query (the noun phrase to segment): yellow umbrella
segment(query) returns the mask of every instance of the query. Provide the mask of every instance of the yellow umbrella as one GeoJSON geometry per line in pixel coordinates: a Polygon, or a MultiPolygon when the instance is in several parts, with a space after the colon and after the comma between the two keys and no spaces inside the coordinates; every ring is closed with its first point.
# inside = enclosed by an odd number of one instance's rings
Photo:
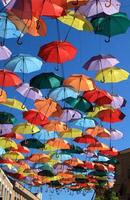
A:
{"type": "Polygon", "coordinates": [[[126,80],[127,78],[128,80],[129,75],[130,74],[126,71],[120,68],[116,67],[111,67],[113,68],[109,68],[99,71],[96,75],[96,80],[101,82],[108,83],[114,83],[126,80]]]}
{"type": "Polygon", "coordinates": [[[70,26],[76,29],[82,31],[86,31],[84,30],[89,31],[91,31],[89,32],[93,31],[93,27],[89,20],[88,20],[84,17],[82,15],[78,14],[73,11],[68,11],[67,15],[63,16],[58,18],[58,20],[65,24],[70,26]]]}
{"type": "Polygon", "coordinates": [[[18,125],[13,127],[12,131],[20,134],[34,134],[40,131],[40,129],[36,126],[29,123],[22,123],[18,125]]]}
{"type": "Polygon", "coordinates": [[[24,155],[19,152],[11,151],[9,152],[8,152],[2,155],[2,158],[16,160],[23,160],[25,158],[24,155]]]}
{"type": "Polygon", "coordinates": [[[95,118],[98,113],[99,112],[103,110],[106,110],[111,108],[111,106],[94,106],[93,109],[93,111],[87,113],[87,117],[93,118],[94,116],[95,118]]]}
{"type": "Polygon", "coordinates": [[[16,99],[8,98],[7,98],[6,102],[3,103],[1,102],[2,105],[16,109],[23,111],[27,111],[27,107],[26,109],[25,105],[22,105],[24,104],[16,99]]]}
{"type": "Polygon", "coordinates": [[[82,135],[82,131],[79,129],[71,128],[73,129],[68,130],[70,131],[65,132],[61,132],[59,135],[60,137],[65,138],[72,138],[81,137],[82,135]]]}
{"type": "Polygon", "coordinates": [[[0,147],[5,149],[9,148],[13,148],[12,147],[16,149],[17,149],[17,145],[13,140],[3,137],[1,137],[0,140],[0,147]]]}

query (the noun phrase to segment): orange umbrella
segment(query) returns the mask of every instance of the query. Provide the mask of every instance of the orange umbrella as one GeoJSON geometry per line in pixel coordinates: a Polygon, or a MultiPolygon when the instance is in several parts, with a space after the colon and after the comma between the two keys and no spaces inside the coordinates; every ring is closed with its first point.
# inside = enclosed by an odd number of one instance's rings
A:
{"type": "Polygon", "coordinates": [[[45,163],[50,161],[50,159],[49,155],[45,154],[32,154],[30,157],[26,158],[28,160],[32,162],[39,163],[45,163]]]}
{"type": "Polygon", "coordinates": [[[107,171],[108,173],[108,169],[107,166],[106,166],[103,164],[99,163],[95,163],[94,168],[95,166],[95,170],[103,171],[107,171]]]}
{"type": "Polygon", "coordinates": [[[100,150],[98,151],[103,150],[109,150],[109,146],[106,145],[106,144],[98,142],[97,141],[94,145],[92,144],[91,144],[86,148],[90,151],[95,151],[100,150]]]}
{"type": "Polygon", "coordinates": [[[49,98],[45,98],[43,99],[39,99],[35,101],[35,106],[38,111],[42,113],[47,117],[50,117],[52,114],[53,113],[57,111],[57,104],[53,99],[49,98]]]}
{"type": "Polygon", "coordinates": [[[5,103],[7,99],[7,95],[5,91],[1,89],[0,90],[0,103],[4,103],[3,102],[5,103]]]}
{"type": "Polygon", "coordinates": [[[84,162],[81,160],[77,158],[74,158],[64,161],[64,164],[66,164],[72,167],[74,167],[80,165],[84,165],[84,162]]]}
{"type": "Polygon", "coordinates": [[[110,138],[111,136],[110,132],[108,132],[110,131],[106,129],[103,127],[97,126],[95,127],[94,127],[86,129],[86,133],[91,135],[92,136],[96,137],[97,135],[97,137],[106,138],[110,138]]]}
{"type": "Polygon", "coordinates": [[[69,143],[65,140],[58,138],[53,138],[55,139],[51,139],[47,141],[45,147],[46,145],[51,147],[57,150],[62,149],[70,149],[71,148],[69,143]]]}
{"type": "Polygon", "coordinates": [[[57,108],[56,112],[52,113],[51,117],[60,117],[62,115],[63,111],[62,107],[58,104],[57,103],[56,110],[57,108]]]}
{"type": "Polygon", "coordinates": [[[94,89],[95,88],[95,84],[91,78],[82,74],[74,74],[72,75],[66,79],[64,80],[63,84],[66,86],[72,87],[73,88],[79,92],[80,91],[89,91],[94,89]]]}
{"type": "Polygon", "coordinates": [[[44,128],[45,129],[48,131],[63,132],[69,131],[69,129],[65,123],[53,120],[50,120],[52,121],[48,121],[50,122],[43,126],[44,128]]]}
{"type": "Polygon", "coordinates": [[[59,174],[57,175],[62,177],[60,181],[59,179],[59,182],[66,185],[66,184],[70,184],[74,182],[75,182],[75,177],[73,173],[67,172],[63,172],[61,173],[57,173],[59,174]]]}

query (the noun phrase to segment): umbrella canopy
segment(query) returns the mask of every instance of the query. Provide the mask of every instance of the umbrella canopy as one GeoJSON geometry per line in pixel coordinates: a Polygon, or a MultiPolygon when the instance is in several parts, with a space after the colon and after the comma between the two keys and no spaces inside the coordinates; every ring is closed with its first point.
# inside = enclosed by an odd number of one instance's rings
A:
{"type": "Polygon", "coordinates": [[[95,127],[86,129],[86,133],[92,136],[97,137],[106,138],[110,138],[111,136],[111,135],[110,131],[103,127],[97,126],[95,127]]]}
{"type": "Polygon", "coordinates": [[[73,167],[84,164],[85,163],[81,160],[77,158],[74,158],[67,160],[63,163],[72,167],[73,167]]]}
{"type": "Polygon", "coordinates": [[[30,86],[35,88],[42,89],[50,89],[58,87],[62,84],[63,80],[63,78],[52,72],[48,73],[43,73],[38,75],[34,77],[30,80],[30,86]]]}
{"type": "Polygon", "coordinates": [[[68,11],[67,15],[59,17],[58,20],[65,24],[74,28],[81,31],[89,31],[89,32],[93,31],[93,27],[90,22],[90,21],[86,19],[86,18],[81,15],[76,13],[73,11],[68,11]]]}
{"type": "Polygon", "coordinates": [[[99,71],[104,69],[112,67],[119,63],[119,62],[115,57],[111,55],[106,55],[102,54],[100,55],[94,56],[87,61],[84,65],[83,68],[87,70],[99,70],[99,71]]]}
{"type": "Polygon", "coordinates": [[[0,70],[0,86],[5,87],[15,86],[19,86],[22,82],[22,80],[14,73],[8,70],[0,70]]]}
{"type": "Polygon", "coordinates": [[[46,149],[46,145],[51,147],[55,149],[55,150],[66,149],[70,149],[70,144],[66,141],[62,139],[58,138],[53,138],[55,139],[51,139],[47,141],[45,145],[45,149],[46,149]]]}
{"type": "Polygon", "coordinates": [[[61,152],[63,153],[57,153],[59,154],[56,153],[51,156],[53,158],[51,159],[57,160],[63,162],[66,160],[67,160],[72,158],[72,156],[68,154],[61,152]]]}
{"type": "Polygon", "coordinates": [[[3,103],[7,101],[7,95],[5,91],[1,89],[0,90],[0,95],[1,93],[0,98],[0,103],[3,103]]]}
{"type": "Polygon", "coordinates": [[[52,114],[53,113],[57,111],[57,104],[53,99],[49,98],[45,98],[43,99],[39,99],[35,101],[35,106],[38,111],[42,113],[47,117],[50,117],[52,114]]]}
{"type": "Polygon", "coordinates": [[[40,48],[40,50],[38,54],[38,56],[42,58],[44,61],[54,63],[63,63],[70,60],[74,59],[74,57],[75,57],[77,53],[77,49],[70,43],[66,41],[52,41],[54,42],[49,42],[51,43],[46,44],[40,48]]]}
{"type": "Polygon", "coordinates": [[[72,108],[77,109],[85,113],[88,111],[90,111],[92,108],[92,104],[87,101],[87,100],[82,97],[77,97],[77,99],[72,97],[68,97],[69,98],[65,99],[65,102],[69,104],[69,106],[70,104],[72,108]]]}
{"type": "Polygon", "coordinates": [[[41,129],[38,133],[34,134],[34,137],[33,138],[40,140],[42,142],[44,142],[50,139],[57,138],[58,136],[56,132],[52,131],[46,131],[45,129],[41,129]]]}
{"type": "Polygon", "coordinates": [[[117,156],[119,153],[117,149],[113,148],[109,148],[108,150],[101,150],[100,153],[107,156],[117,156]]]}
{"type": "Polygon", "coordinates": [[[16,99],[7,98],[6,102],[2,103],[0,103],[1,104],[3,105],[11,108],[16,109],[23,111],[27,111],[27,107],[26,109],[25,105],[22,105],[24,104],[16,99]]]}
{"type": "Polygon", "coordinates": [[[64,109],[62,114],[61,115],[58,119],[60,121],[64,122],[68,122],[72,120],[80,119],[82,116],[80,112],[79,114],[79,112],[72,109],[64,109]]]}
{"type": "Polygon", "coordinates": [[[0,124],[0,133],[3,134],[9,133],[12,132],[13,124],[0,124]]]}
{"type": "Polygon", "coordinates": [[[82,143],[95,144],[97,141],[98,143],[98,140],[92,136],[90,135],[83,135],[85,136],[78,137],[73,140],[78,143],[82,143]]]}
{"type": "Polygon", "coordinates": [[[84,91],[93,90],[95,87],[95,85],[91,78],[87,76],[80,74],[72,74],[71,76],[64,80],[63,85],[64,83],[64,86],[72,87],[73,88],[79,92],[80,91],[84,91]]]}
{"type": "Polygon", "coordinates": [[[123,133],[120,131],[115,129],[111,129],[113,130],[110,130],[110,138],[114,140],[117,140],[122,138],[123,137],[123,133]]]}
{"type": "Polygon", "coordinates": [[[21,123],[13,127],[12,131],[20,134],[33,134],[39,132],[40,130],[38,127],[29,123],[21,123]]]}
{"type": "Polygon", "coordinates": [[[34,154],[27,158],[26,159],[32,162],[37,163],[45,163],[49,162],[50,158],[50,156],[46,154],[41,153],[43,154],[35,154],[37,153],[34,154]]]}
{"type": "Polygon", "coordinates": [[[44,144],[43,146],[43,143],[42,143],[38,140],[34,138],[28,138],[30,139],[23,140],[21,143],[21,145],[29,148],[38,149],[43,148],[44,144]]]}
{"type": "Polygon", "coordinates": [[[63,138],[74,138],[82,136],[82,131],[79,129],[71,128],[71,129],[65,132],[61,132],[59,136],[63,138]]]}
{"type": "Polygon", "coordinates": [[[17,149],[17,145],[13,140],[3,137],[1,137],[0,140],[0,147],[5,149],[13,147],[17,149]]]}
{"type": "Polygon", "coordinates": [[[11,152],[8,152],[2,155],[4,156],[1,156],[5,159],[19,160],[23,160],[24,159],[24,155],[23,155],[19,152],[9,151],[11,152]]]}
{"type": "Polygon", "coordinates": [[[26,154],[30,153],[30,150],[26,147],[19,144],[17,144],[17,148],[11,148],[11,151],[14,151],[17,152],[15,151],[26,154]]]}
{"type": "Polygon", "coordinates": [[[5,46],[0,46],[0,60],[5,60],[10,58],[12,54],[12,52],[5,46]]]}
{"type": "Polygon", "coordinates": [[[44,125],[48,123],[49,122],[47,117],[45,115],[38,111],[34,109],[30,109],[32,110],[24,111],[23,114],[23,118],[29,122],[29,123],[37,125],[44,125]]]}
{"type": "Polygon", "coordinates": [[[122,69],[117,67],[112,67],[114,68],[108,68],[97,73],[96,76],[96,80],[101,82],[110,83],[114,83],[122,81],[127,80],[129,76],[129,73],[126,71],[122,69]]]}
{"type": "Polygon", "coordinates": [[[76,120],[75,120],[69,124],[71,125],[69,126],[79,128],[83,130],[90,127],[95,127],[95,121],[91,119],[84,117],[83,118],[76,120]]]}
{"type": "Polygon", "coordinates": [[[80,154],[84,153],[83,149],[80,147],[75,145],[71,145],[70,149],[65,150],[61,150],[61,152],[68,154],[80,154]]]}
{"type": "Polygon", "coordinates": [[[126,100],[122,97],[118,95],[114,95],[112,96],[113,100],[112,98],[111,106],[116,109],[118,109],[125,106],[126,104],[126,100]]]}
{"type": "Polygon", "coordinates": [[[98,142],[94,143],[96,144],[91,144],[87,147],[88,149],[88,150],[93,151],[97,151],[100,150],[98,151],[103,150],[108,150],[109,148],[110,147],[106,145],[106,144],[98,142]]]}
{"type": "Polygon", "coordinates": [[[25,102],[27,98],[29,98],[35,101],[37,99],[41,99],[42,98],[42,94],[40,90],[36,88],[32,87],[30,87],[28,83],[23,83],[23,84],[19,86],[16,90],[17,92],[21,94],[21,95],[25,97],[25,102]]]}
{"type": "Polygon", "coordinates": [[[42,66],[42,61],[37,58],[27,54],[20,54],[16,56],[11,58],[7,64],[6,62],[5,69],[10,70],[14,72],[23,73],[29,73],[40,70],[42,66]]]}
{"type": "Polygon", "coordinates": [[[0,112],[0,124],[13,124],[17,121],[16,120],[15,116],[10,113],[4,112],[0,112]]]}
{"type": "Polygon", "coordinates": [[[62,132],[68,131],[69,129],[65,123],[59,121],[53,120],[50,121],[46,124],[44,125],[44,129],[48,130],[47,131],[62,132]]]}
{"type": "Polygon", "coordinates": [[[9,133],[8,133],[0,135],[0,137],[3,137],[12,139],[23,140],[25,138],[23,136],[17,133],[11,132],[9,133]]]}
{"type": "Polygon", "coordinates": [[[126,32],[130,25],[130,21],[127,16],[127,14],[123,13],[118,13],[111,15],[107,15],[103,14],[103,15],[92,19],[91,22],[94,28],[95,35],[96,34],[104,35],[109,37],[109,40],[108,41],[106,39],[107,43],[109,41],[110,41],[110,37],[120,34],[126,33],[126,32]]]}
{"type": "Polygon", "coordinates": [[[111,0],[111,4],[109,1],[104,0],[100,0],[94,1],[96,0],[89,0],[87,4],[79,7],[78,10],[79,13],[87,17],[91,17],[96,15],[100,13],[106,13],[107,15],[111,15],[115,13],[118,13],[120,9],[120,5],[121,5],[119,1],[115,0],[111,0]]]}
{"type": "Polygon", "coordinates": [[[78,93],[72,88],[68,87],[61,86],[63,87],[59,87],[53,90],[49,93],[49,98],[51,98],[56,101],[60,101],[66,99],[70,97],[77,98],[78,97],[78,93]]]}

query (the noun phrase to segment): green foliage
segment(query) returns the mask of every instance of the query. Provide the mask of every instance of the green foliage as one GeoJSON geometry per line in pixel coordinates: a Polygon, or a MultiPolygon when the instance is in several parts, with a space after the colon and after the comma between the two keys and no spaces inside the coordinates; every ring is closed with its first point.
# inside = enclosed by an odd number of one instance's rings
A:
{"type": "Polygon", "coordinates": [[[101,194],[96,196],[95,200],[119,200],[119,199],[116,195],[116,193],[110,190],[106,190],[108,191],[105,191],[101,194]]]}

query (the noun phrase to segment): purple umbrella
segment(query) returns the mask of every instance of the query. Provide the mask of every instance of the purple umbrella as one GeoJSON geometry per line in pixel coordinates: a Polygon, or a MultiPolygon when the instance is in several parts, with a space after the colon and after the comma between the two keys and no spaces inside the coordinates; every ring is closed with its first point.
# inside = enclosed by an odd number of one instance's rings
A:
{"type": "Polygon", "coordinates": [[[111,135],[111,139],[116,140],[121,139],[123,137],[123,133],[117,130],[114,129],[110,131],[111,135]]]}
{"type": "Polygon", "coordinates": [[[0,60],[5,60],[11,57],[12,53],[6,46],[0,46],[0,60]]]}
{"type": "Polygon", "coordinates": [[[4,134],[12,132],[13,125],[11,124],[0,124],[0,134],[4,134]]]}
{"type": "Polygon", "coordinates": [[[8,9],[10,10],[14,5],[16,1],[17,0],[2,0],[3,5],[8,9]]]}
{"type": "Polygon", "coordinates": [[[61,163],[58,163],[54,165],[54,173],[56,174],[62,172],[66,172],[70,169],[72,168],[66,165],[61,163]]]}
{"type": "Polygon", "coordinates": [[[113,101],[112,99],[111,105],[113,108],[118,109],[125,106],[126,102],[126,101],[123,97],[119,96],[113,96],[113,101]]]}
{"type": "Polygon", "coordinates": [[[86,5],[80,6],[77,12],[87,17],[91,17],[96,15],[100,13],[104,13],[108,15],[111,15],[119,12],[121,4],[116,0],[111,0],[111,3],[110,0],[89,0],[89,1],[86,5]]]}
{"type": "Polygon", "coordinates": [[[114,66],[120,62],[113,56],[111,55],[98,55],[93,57],[85,63],[83,67],[84,68],[87,70],[102,70],[109,67],[109,68],[114,66]]]}
{"type": "Polygon", "coordinates": [[[29,98],[35,101],[35,100],[40,99],[42,98],[42,94],[40,90],[32,87],[30,87],[28,83],[25,83],[23,84],[15,90],[18,92],[23,96],[27,98],[29,98]]]}
{"type": "Polygon", "coordinates": [[[63,113],[61,115],[58,119],[58,120],[63,122],[67,122],[71,120],[80,119],[82,116],[80,112],[70,109],[64,109],[63,113]]]}

